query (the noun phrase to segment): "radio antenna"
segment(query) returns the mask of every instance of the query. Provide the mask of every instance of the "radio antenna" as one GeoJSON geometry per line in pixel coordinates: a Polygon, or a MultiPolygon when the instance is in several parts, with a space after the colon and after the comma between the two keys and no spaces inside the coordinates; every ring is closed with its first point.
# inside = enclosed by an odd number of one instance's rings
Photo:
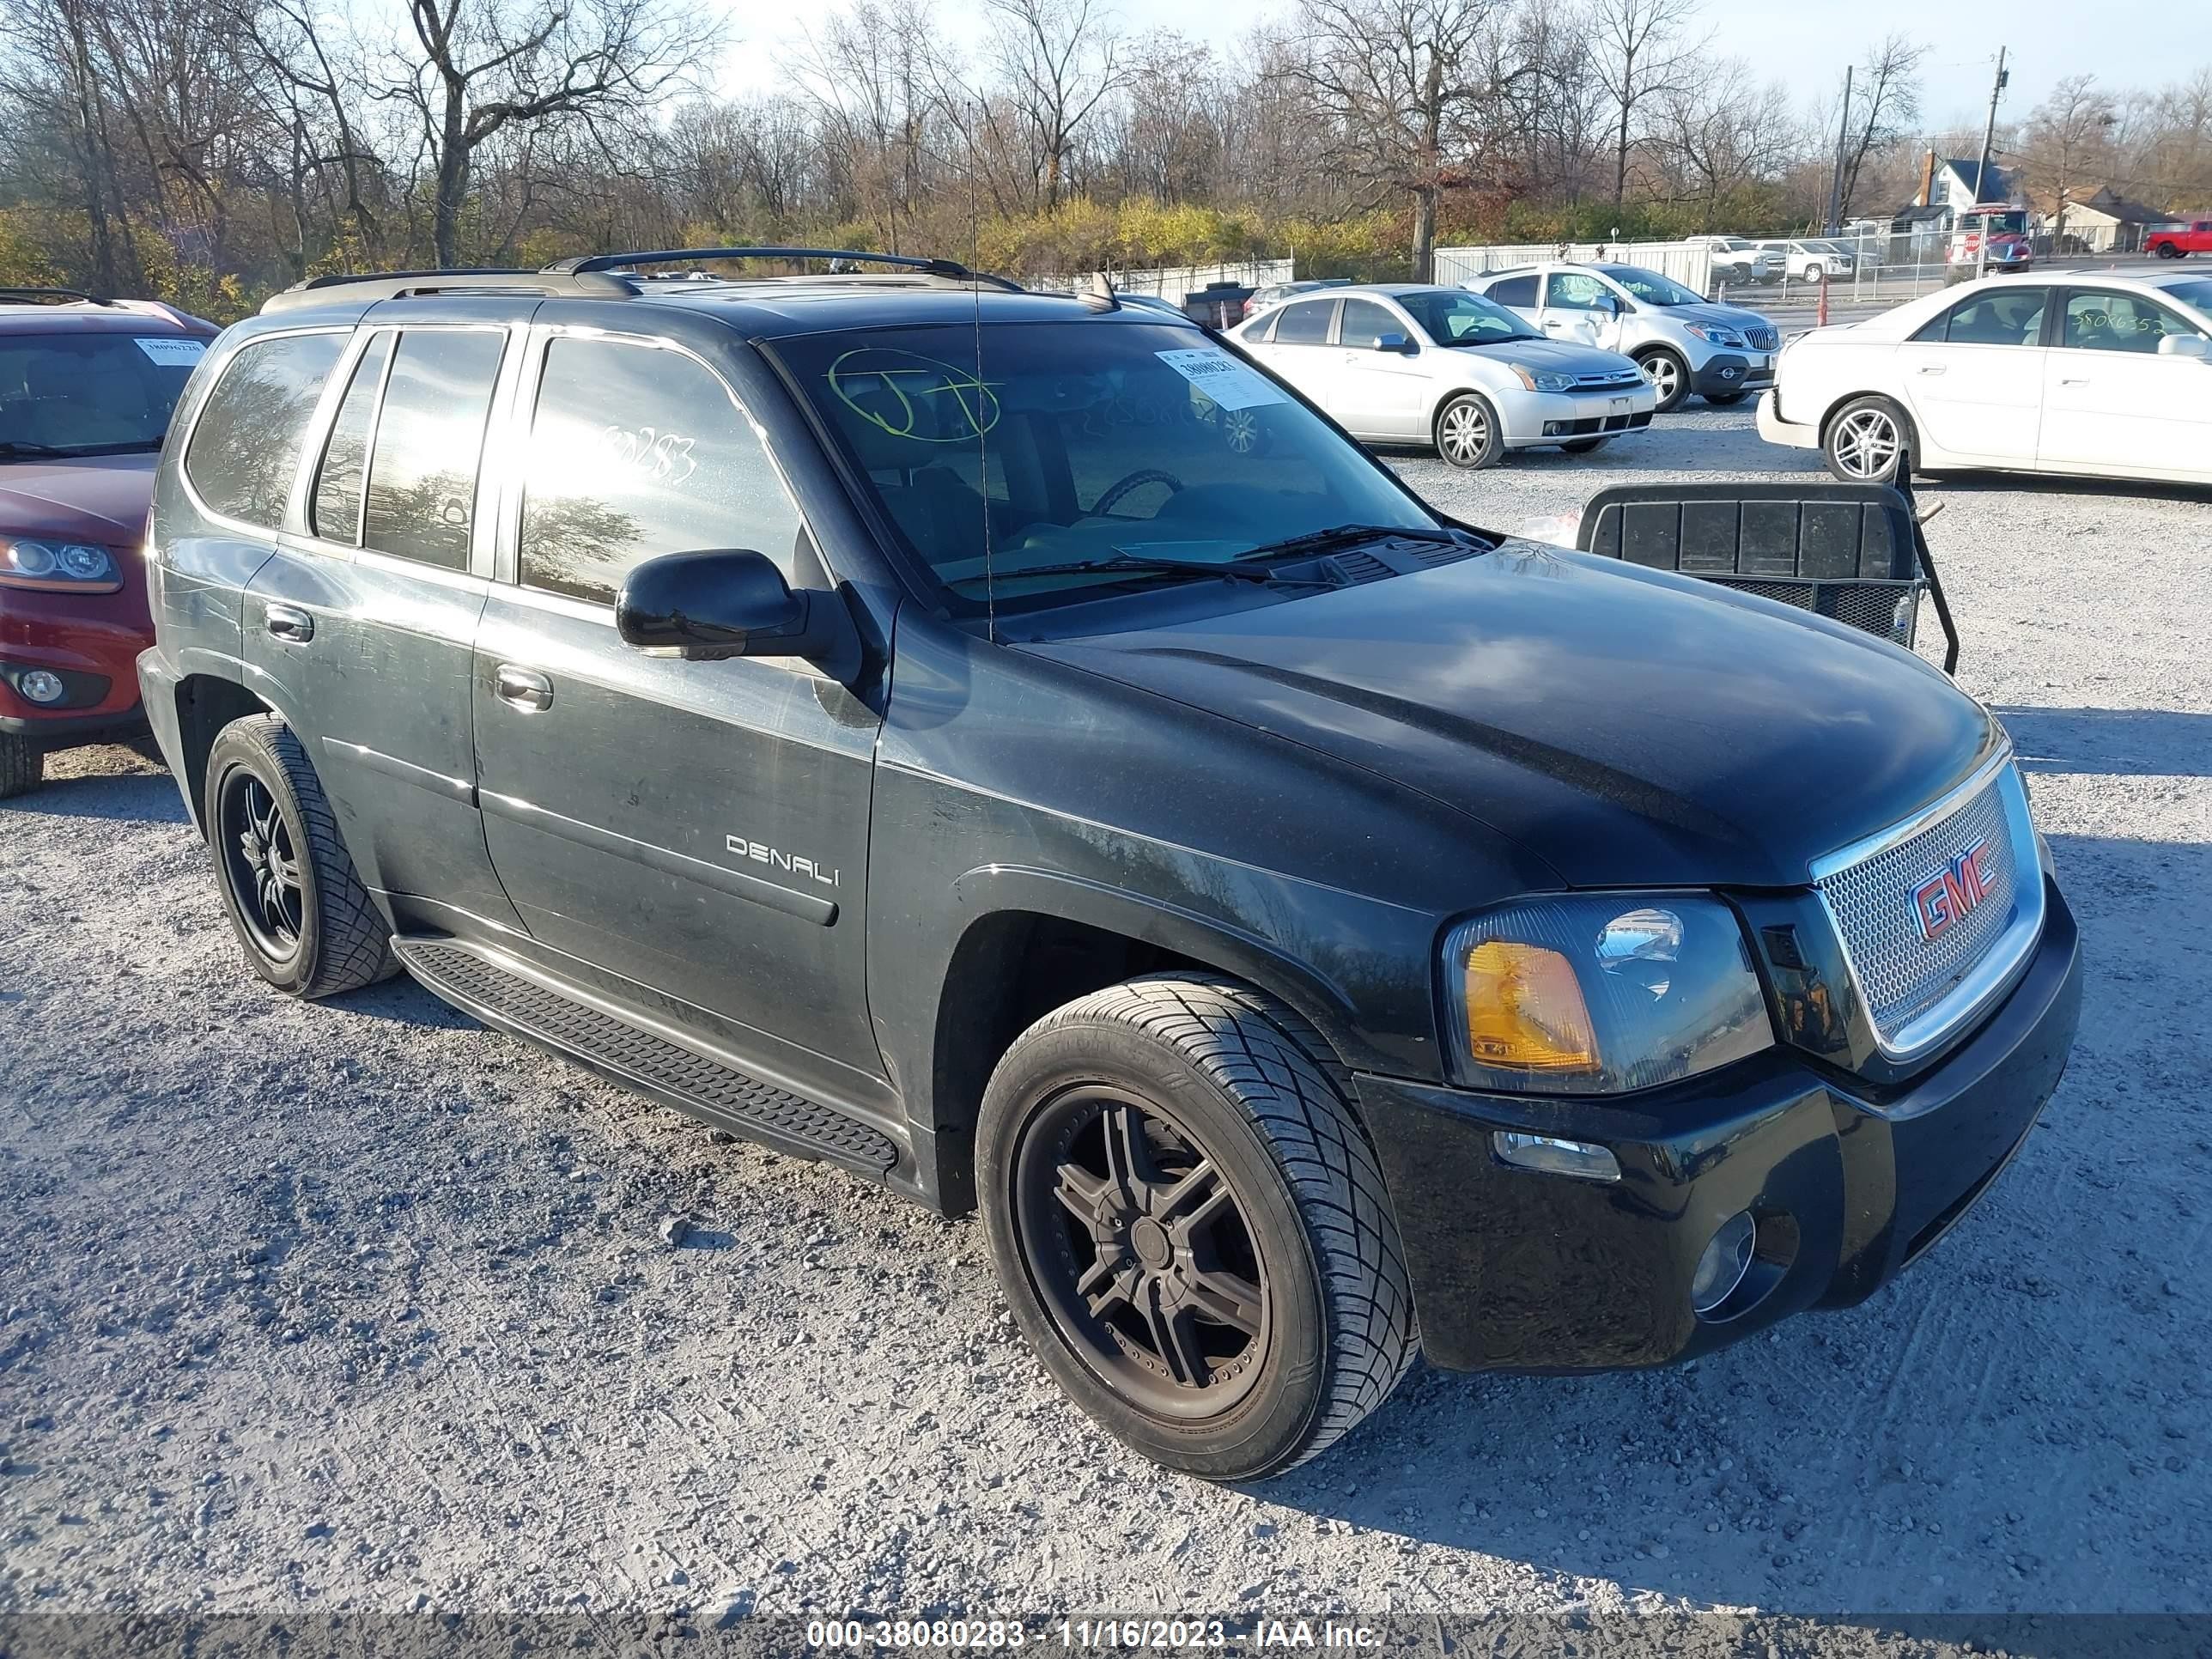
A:
{"type": "MultiPolygon", "coordinates": [[[[994,565],[991,522],[985,400],[989,397],[983,369],[981,280],[970,277],[974,323],[975,386],[972,394],[972,422],[976,433],[979,466],[978,491],[981,504],[981,528],[986,580],[987,637],[996,644],[994,565]]],[[[981,112],[971,99],[967,137],[970,251],[969,267],[971,273],[980,269],[980,230],[977,197],[977,161],[975,131],[981,112]]]]}

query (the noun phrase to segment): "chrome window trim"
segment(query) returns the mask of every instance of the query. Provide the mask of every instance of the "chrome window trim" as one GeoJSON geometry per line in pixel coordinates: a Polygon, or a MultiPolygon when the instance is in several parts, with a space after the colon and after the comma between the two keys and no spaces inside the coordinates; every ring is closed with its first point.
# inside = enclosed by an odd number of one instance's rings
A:
{"type": "Polygon", "coordinates": [[[1942,1045],[1978,1015],[2024,972],[2042,933],[2047,908],[2040,854],[2012,745],[2008,738],[1968,779],[1907,819],[1813,860],[1809,872],[1880,1054],[1893,1063],[1908,1062],[1942,1045]],[[1842,922],[1824,884],[1827,878],[1903,843],[1963,807],[1985,787],[1996,787],[2022,887],[2015,915],[1968,974],[1938,1003],[1900,1028],[1893,1038],[1882,1035],[1842,922]]]}

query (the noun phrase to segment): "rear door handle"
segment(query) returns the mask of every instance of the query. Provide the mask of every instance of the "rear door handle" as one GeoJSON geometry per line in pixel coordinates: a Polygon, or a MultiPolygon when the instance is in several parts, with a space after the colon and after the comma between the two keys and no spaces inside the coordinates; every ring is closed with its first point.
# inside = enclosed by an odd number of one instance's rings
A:
{"type": "Polygon", "coordinates": [[[1941,375],[1947,372],[1946,367],[1935,365],[1923,365],[1918,368],[1917,374],[1923,375],[1941,375]]]}
{"type": "Polygon", "coordinates": [[[526,713],[548,709],[554,697],[550,681],[543,674],[510,664],[500,664],[495,671],[495,695],[503,702],[526,713]]]}
{"type": "Polygon", "coordinates": [[[305,642],[313,638],[314,626],[312,617],[305,611],[287,605],[270,604],[264,612],[264,627],[267,633],[275,637],[297,642],[305,642]]]}
{"type": "Polygon", "coordinates": [[[2089,377],[2081,377],[2075,378],[2062,377],[2059,382],[2061,386],[2084,386],[2089,383],[2089,377]]]}

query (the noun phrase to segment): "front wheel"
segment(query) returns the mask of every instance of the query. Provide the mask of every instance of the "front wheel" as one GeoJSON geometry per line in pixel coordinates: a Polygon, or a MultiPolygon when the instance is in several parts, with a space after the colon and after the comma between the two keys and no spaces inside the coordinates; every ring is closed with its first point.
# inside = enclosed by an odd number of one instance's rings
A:
{"type": "Polygon", "coordinates": [[[2181,251],[2177,244],[2168,242],[2158,245],[2154,251],[2157,258],[2170,259],[2181,257],[2181,251]]]}
{"type": "Polygon", "coordinates": [[[1407,1370],[1419,1346],[1401,1242],[1373,1152],[1349,1104],[1349,1079],[1315,1030],[1291,1008],[1231,980],[1196,975],[1139,977],[1086,996],[1048,1016],[1016,1041],[992,1077],[977,1130],[981,1206],[994,1265],[1021,1329],[1055,1380],[1094,1419],[1142,1454],[1170,1468],[1221,1481],[1272,1476],[1319,1454],[1381,1405],[1407,1370]]]}
{"type": "Polygon", "coordinates": [[[1686,364],[1672,352],[1662,349],[1643,353],[1634,359],[1656,392],[1655,414],[1671,412],[1684,402],[1689,392],[1689,376],[1686,364]]]}
{"type": "Polygon", "coordinates": [[[12,799],[37,788],[44,779],[44,750],[23,736],[0,733],[0,799],[12,799]]]}
{"type": "Polygon", "coordinates": [[[1492,405],[1477,393],[1467,392],[1454,397],[1442,406],[1435,420],[1434,441],[1438,454],[1449,464],[1466,470],[1478,470],[1494,465],[1504,453],[1504,441],[1502,427],[1492,405]]]}
{"type": "Polygon", "coordinates": [[[1905,416],[1896,405],[1882,397],[1867,396],[1850,400],[1830,419],[1823,441],[1824,459],[1833,477],[1848,483],[1893,483],[1909,470],[1910,433],[1905,416]]]}
{"type": "Polygon", "coordinates": [[[236,720],[216,736],[209,757],[204,799],[219,889],[248,963],[259,976],[288,994],[313,1000],[366,986],[398,971],[386,928],[339,838],[332,811],[299,739],[278,717],[270,714],[236,720]]]}

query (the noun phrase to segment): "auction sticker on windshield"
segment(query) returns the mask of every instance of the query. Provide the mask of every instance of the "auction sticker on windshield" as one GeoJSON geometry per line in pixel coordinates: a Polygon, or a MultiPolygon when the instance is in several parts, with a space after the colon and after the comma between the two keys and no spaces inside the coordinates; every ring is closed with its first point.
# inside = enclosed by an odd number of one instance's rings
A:
{"type": "Polygon", "coordinates": [[[136,337],[134,342],[141,351],[153,362],[166,366],[185,366],[196,364],[204,354],[205,343],[198,339],[136,337]]]}
{"type": "Polygon", "coordinates": [[[1217,347],[1158,351],[1155,355],[1222,409],[1235,410],[1287,401],[1283,392],[1255,371],[1217,347]]]}

